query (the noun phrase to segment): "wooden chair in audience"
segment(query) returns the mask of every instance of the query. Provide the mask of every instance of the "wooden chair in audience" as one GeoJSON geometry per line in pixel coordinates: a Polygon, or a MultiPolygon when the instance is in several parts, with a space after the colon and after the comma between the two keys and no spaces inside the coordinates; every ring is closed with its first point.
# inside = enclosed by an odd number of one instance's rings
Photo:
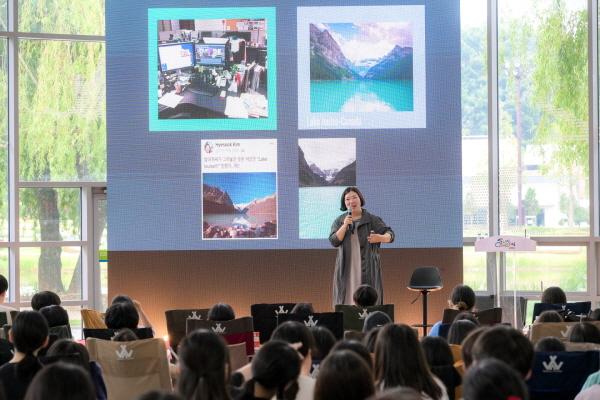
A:
{"type": "Polygon", "coordinates": [[[254,354],[254,330],[252,317],[243,317],[228,321],[216,321],[198,320],[190,319],[186,320],[186,335],[197,329],[206,329],[222,335],[228,344],[233,344],[246,343],[246,354],[249,356],[254,354]]]}
{"type": "Polygon", "coordinates": [[[598,351],[586,351],[584,352],[539,352],[535,353],[531,377],[527,382],[530,394],[530,400],[567,400],[572,399],[577,395],[588,376],[592,373],[597,372],[600,365],[598,351]]]}
{"type": "MultiPolygon", "coordinates": [[[[83,334],[85,339],[91,338],[95,338],[110,341],[115,335],[120,330],[108,329],[109,328],[101,329],[91,329],[83,328],[83,334]]],[[[136,335],[139,339],[149,339],[154,337],[153,333],[152,328],[145,327],[147,328],[138,328],[132,330],[136,335]]]]}
{"type": "Polygon", "coordinates": [[[107,327],[104,321],[104,319],[101,313],[95,310],[89,309],[81,309],[80,311],[82,319],[83,324],[83,328],[96,329],[106,329],[107,327]]]}
{"type": "Polygon", "coordinates": [[[186,321],[189,319],[194,319],[207,320],[208,309],[202,309],[197,308],[193,309],[183,309],[169,310],[165,311],[167,329],[169,337],[169,344],[176,353],[179,342],[186,336],[186,321]]]}
{"type": "Polygon", "coordinates": [[[278,325],[287,321],[295,321],[304,323],[306,327],[317,326],[322,326],[328,328],[338,340],[342,339],[344,334],[343,321],[343,314],[340,312],[331,312],[327,313],[317,313],[305,315],[301,314],[279,314],[277,318],[278,325]]]}
{"type": "Polygon", "coordinates": [[[260,303],[251,305],[251,315],[253,319],[254,329],[259,332],[261,344],[269,340],[273,331],[277,325],[277,314],[287,314],[292,310],[296,303],[260,303]]]}
{"type": "Polygon", "coordinates": [[[237,344],[228,345],[229,352],[230,358],[230,367],[231,371],[235,371],[240,368],[249,363],[248,357],[246,353],[246,343],[239,343],[237,344]]]}
{"type": "Polygon", "coordinates": [[[350,330],[361,331],[363,327],[365,318],[371,313],[375,311],[380,311],[388,315],[394,323],[394,304],[386,304],[384,305],[380,305],[363,308],[353,305],[335,305],[335,311],[343,313],[343,327],[344,331],[350,330]]]}
{"type": "Polygon", "coordinates": [[[151,390],[172,390],[168,361],[164,341],[160,339],[149,339],[126,342],[117,342],[107,341],[95,338],[87,338],[86,345],[90,355],[90,360],[99,363],[103,372],[103,376],[107,389],[108,398],[112,400],[128,400],[133,399],[151,390]]]}

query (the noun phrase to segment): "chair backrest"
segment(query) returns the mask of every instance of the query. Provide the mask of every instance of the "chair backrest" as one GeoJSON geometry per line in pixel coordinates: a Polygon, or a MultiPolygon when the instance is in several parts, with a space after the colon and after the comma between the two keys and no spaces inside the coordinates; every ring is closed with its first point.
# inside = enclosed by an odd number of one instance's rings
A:
{"type": "Polygon", "coordinates": [[[592,373],[597,371],[599,367],[599,353],[596,351],[588,351],[584,352],[541,352],[535,353],[532,369],[532,377],[526,382],[529,388],[531,400],[536,400],[540,399],[549,400],[568,400],[572,399],[577,395],[588,376],[592,373]]]}
{"type": "Polygon", "coordinates": [[[408,287],[411,290],[421,291],[422,290],[429,290],[429,291],[441,289],[443,286],[439,269],[433,266],[425,266],[423,267],[418,267],[413,271],[408,287]]]}
{"type": "MultiPolygon", "coordinates": [[[[509,323],[514,325],[514,316],[515,300],[513,296],[500,296],[500,308],[502,308],[502,318],[501,323],[509,323]]],[[[526,321],[527,305],[527,298],[518,295],[516,304],[517,316],[517,322],[516,329],[521,330],[524,326],[526,321]]],[[[479,310],[485,310],[497,307],[496,306],[496,295],[486,295],[484,296],[476,296],[475,308],[479,310]]]]}
{"type": "Polygon", "coordinates": [[[303,323],[306,327],[317,326],[322,326],[328,328],[338,340],[342,339],[344,334],[343,321],[343,314],[340,312],[329,312],[327,313],[301,314],[282,314],[278,315],[277,320],[278,325],[287,321],[295,321],[303,323]]]}
{"type": "Polygon", "coordinates": [[[230,370],[235,371],[240,368],[249,363],[248,356],[246,353],[246,343],[239,343],[235,344],[228,345],[230,360],[230,370]]]}
{"type": "Polygon", "coordinates": [[[60,326],[57,326],[49,328],[49,332],[48,330],[49,335],[54,335],[59,339],[71,339],[73,338],[70,326],[68,325],[64,325],[60,326]]]}
{"type": "Polygon", "coordinates": [[[555,337],[561,340],[566,341],[568,337],[569,329],[572,325],[577,324],[572,322],[559,322],[555,323],[554,322],[550,323],[535,323],[530,326],[529,335],[530,339],[534,344],[542,338],[547,337],[555,337]]]}
{"type": "Polygon", "coordinates": [[[586,301],[582,302],[574,302],[562,304],[536,303],[534,305],[532,324],[536,319],[543,311],[550,310],[554,310],[559,311],[566,310],[571,312],[577,315],[582,315],[586,316],[590,313],[591,309],[591,301],[586,301]]]}
{"type": "Polygon", "coordinates": [[[197,329],[206,329],[222,335],[228,344],[246,343],[246,355],[254,355],[254,330],[252,317],[243,317],[228,321],[213,321],[188,319],[186,322],[186,335],[197,329]]]}
{"type": "Polygon", "coordinates": [[[107,327],[102,316],[102,313],[92,309],[81,309],[80,312],[82,319],[83,324],[83,328],[96,329],[106,329],[107,327]]]}
{"type": "Polygon", "coordinates": [[[386,304],[384,305],[379,305],[363,308],[353,305],[335,305],[335,311],[343,313],[343,327],[344,331],[349,330],[362,331],[365,318],[371,313],[375,311],[381,311],[388,315],[393,323],[394,319],[394,304],[386,304]]]}
{"type": "MultiPolygon", "coordinates": [[[[96,338],[104,340],[111,340],[119,331],[119,330],[104,328],[106,329],[90,329],[84,328],[83,330],[84,338],[96,338]]],[[[132,330],[136,335],[139,339],[149,339],[154,337],[153,333],[152,328],[145,327],[147,328],[138,328],[132,330]]]]}
{"type": "Polygon", "coordinates": [[[165,311],[166,322],[170,345],[176,353],[179,342],[186,336],[186,321],[189,319],[194,319],[207,320],[208,309],[202,309],[197,308],[193,309],[178,309],[165,311]]]}
{"type": "Polygon", "coordinates": [[[112,400],[128,400],[139,396],[151,390],[172,390],[168,361],[164,341],[160,339],[149,339],[126,342],[115,342],[102,340],[94,338],[87,338],[86,345],[90,355],[90,360],[100,364],[107,389],[108,398],[112,400]]]}
{"type": "MultiPolygon", "coordinates": [[[[478,320],[481,325],[492,325],[497,324],[502,322],[502,308],[492,308],[485,310],[471,312],[478,320]]],[[[444,309],[442,320],[442,323],[447,324],[451,324],[459,313],[461,313],[461,311],[454,309],[444,309]]]]}
{"type": "Polygon", "coordinates": [[[450,323],[441,323],[439,326],[438,334],[439,336],[447,339],[448,338],[449,330],[452,324],[450,323]]]}
{"type": "Polygon", "coordinates": [[[274,303],[270,304],[264,303],[260,303],[251,305],[251,314],[254,324],[254,329],[259,332],[260,338],[260,343],[263,343],[269,340],[273,331],[277,325],[277,314],[288,314],[297,303],[274,303]]]}

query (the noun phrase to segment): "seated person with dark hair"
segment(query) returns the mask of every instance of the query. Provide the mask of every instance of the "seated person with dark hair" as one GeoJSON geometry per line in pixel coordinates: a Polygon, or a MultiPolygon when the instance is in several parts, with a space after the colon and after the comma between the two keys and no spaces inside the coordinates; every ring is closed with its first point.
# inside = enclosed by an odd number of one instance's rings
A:
{"type": "Polygon", "coordinates": [[[2,303],[5,303],[6,299],[7,292],[9,287],[7,279],[2,275],[0,273],[0,312],[6,312],[7,314],[7,321],[10,325],[12,323],[11,320],[10,312],[13,311],[19,311],[15,308],[9,307],[10,306],[6,306],[2,303]]]}
{"type": "Polygon", "coordinates": [[[533,346],[529,339],[516,329],[502,325],[497,325],[486,330],[478,337],[473,346],[472,352],[473,360],[477,363],[485,359],[492,358],[497,359],[504,362],[517,371],[524,380],[530,374],[534,357],[534,351],[533,346]]]}
{"type": "Polygon", "coordinates": [[[133,304],[125,302],[115,303],[106,310],[105,321],[107,328],[117,330],[125,328],[134,330],[138,327],[139,319],[139,315],[137,309],[133,304]]]}
{"type": "Polygon", "coordinates": [[[545,310],[537,317],[535,322],[540,323],[565,322],[563,318],[557,311],[553,310],[545,310]]]}
{"type": "Polygon", "coordinates": [[[139,315],[139,319],[138,328],[152,328],[152,324],[151,324],[142,307],[140,302],[128,296],[123,294],[119,294],[112,299],[111,305],[117,303],[129,303],[133,305],[136,309],[139,315]]]}
{"type": "Polygon", "coordinates": [[[563,304],[567,303],[566,293],[559,287],[552,286],[554,287],[549,287],[544,290],[541,299],[541,303],[554,304],[563,304]]]}
{"type": "Polygon", "coordinates": [[[557,352],[566,351],[565,344],[559,339],[555,337],[544,337],[539,340],[535,345],[535,352],[557,352]]]}
{"type": "Polygon", "coordinates": [[[49,328],[60,326],[69,326],[69,317],[67,312],[62,306],[58,305],[52,305],[43,307],[38,311],[46,318],[49,328]]]}
{"type": "Polygon", "coordinates": [[[596,326],[591,323],[587,322],[581,322],[573,325],[569,331],[568,336],[568,341],[575,343],[593,343],[600,344],[600,330],[596,326]]]}
{"type": "Polygon", "coordinates": [[[363,308],[369,307],[377,304],[378,297],[378,293],[372,286],[365,284],[359,286],[356,290],[353,295],[353,300],[356,306],[363,308]]]}
{"type": "MultiPolygon", "coordinates": [[[[449,308],[455,309],[461,311],[472,311],[475,305],[476,296],[473,290],[469,286],[460,284],[453,288],[450,299],[448,300],[448,304],[449,308]]],[[[442,324],[442,321],[437,321],[433,326],[428,336],[440,336],[440,328],[442,324]]]]}
{"type": "Polygon", "coordinates": [[[123,328],[116,333],[111,340],[117,342],[123,342],[134,341],[139,339],[137,335],[132,330],[127,328],[123,328]]]}
{"type": "Polygon", "coordinates": [[[51,305],[60,305],[61,301],[60,297],[56,293],[49,291],[41,291],[35,294],[34,294],[31,300],[31,306],[33,310],[38,311],[42,308],[51,305]]]}
{"type": "Polygon", "coordinates": [[[292,309],[290,312],[292,314],[303,314],[307,315],[310,314],[314,314],[315,312],[313,308],[312,303],[297,303],[292,309]]]}
{"type": "Polygon", "coordinates": [[[235,319],[235,313],[233,309],[229,304],[223,303],[217,303],[210,308],[208,312],[207,319],[211,321],[229,321],[235,319]]]}

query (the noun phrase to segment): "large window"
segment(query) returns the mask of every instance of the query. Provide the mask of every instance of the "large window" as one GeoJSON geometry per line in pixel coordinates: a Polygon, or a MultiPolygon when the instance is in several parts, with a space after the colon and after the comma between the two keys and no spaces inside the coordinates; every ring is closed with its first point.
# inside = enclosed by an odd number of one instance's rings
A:
{"type": "Polygon", "coordinates": [[[68,310],[74,326],[78,327],[79,307],[100,307],[100,280],[95,238],[105,235],[105,219],[97,233],[94,228],[94,196],[106,186],[105,54],[104,35],[104,0],[0,0],[0,100],[5,106],[0,108],[0,272],[10,278],[9,302],[18,307],[27,308],[32,295],[39,290],[52,290],[59,294],[68,310]]]}
{"type": "Polygon", "coordinates": [[[597,151],[590,144],[590,80],[589,45],[597,46],[597,36],[592,45],[587,38],[597,29],[589,24],[588,4],[598,4],[584,0],[461,0],[462,42],[463,186],[464,273],[465,281],[481,291],[491,292],[494,288],[516,289],[535,298],[544,287],[559,285],[576,296],[597,296],[598,285],[588,277],[596,276],[597,254],[594,250],[598,239],[598,211],[592,209],[599,188],[590,189],[590,176],[598,175],[598,161],[591,156],[597,151]],[[485,258],[472,250],[475,237],[499,234],[527,235],[538,241],[538,251],[533,254],[485,258]],[[502,282],[495,282],[497,262],[502,282]],[[517,275],[512,274],[516,265],[517,275]]]}

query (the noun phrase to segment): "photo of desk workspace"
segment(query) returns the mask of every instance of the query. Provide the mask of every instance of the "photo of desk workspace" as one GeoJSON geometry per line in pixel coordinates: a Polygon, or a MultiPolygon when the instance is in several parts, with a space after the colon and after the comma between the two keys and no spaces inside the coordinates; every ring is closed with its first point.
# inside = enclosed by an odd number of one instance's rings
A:
{"type": "Polygon", "coordinates": [[[231,119],[268,118],[267,80],[267,35],[265,19],[226,19],[198,20],[158,20],[158,119],[231,119]]]}

